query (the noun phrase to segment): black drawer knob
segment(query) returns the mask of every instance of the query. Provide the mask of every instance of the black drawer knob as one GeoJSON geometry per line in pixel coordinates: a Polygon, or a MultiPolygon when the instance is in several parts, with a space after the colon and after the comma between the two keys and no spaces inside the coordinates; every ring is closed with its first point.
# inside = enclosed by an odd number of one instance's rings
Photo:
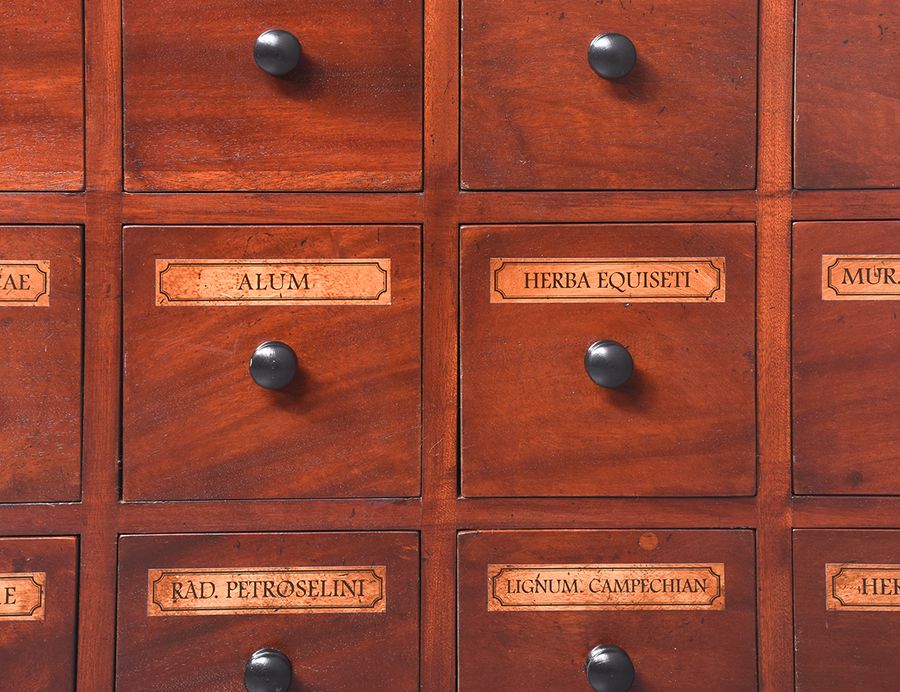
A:
{"type": "Polygon", "coordinates": [[[268,341],[258,346],[251,357],[249,366],[250,374],[255,383],[264,388],[276,390],[286,388],[291,382],[297,373],[298,361],[295,353],[288,345],[278,341],[268,341]]]}
{"type": "Polygon", "coordinates": [[[602,644],[593,648],[587,657],[586,668],[587,678],[592,689],[596,692],[628,692],[633,684],[635,676],[635,670],[633,664],[628,655],[622,648],[609,644],[602,644]]]}
{"type": "Polygon", "coordinates": [[[609,80],[614,80],[622,78],[629,74],[635,66],[637,58],[636,48],[629,38],[621,34],[615,33],[605,33],[597,36],[592,40],[588,52],[588,58],[590,65],[595,72],[602,77],[609,80]]]}
{"type": "Polygon", "coordinates": [[[634,368],[633,360],[627,348],[614,340],[601,340],[590,345],[586,352],[584,361],[585,369],[593,382],[605,388],[618,388],[627,382],[633,374],[634,368]]]}
{"type": "Polygon", "coordinates": [[[292,679],[292,666],[287,656],[279,650],[272,648],[263,648],[253,653],[245,666],[244,679],[245,688],[249,692],[288,692],[292,679]]]}
{"type": "Polygon", "coordinates": [[[289,32],[277,29],[273,29],[264,32],[257,38],[254,49],[254,58],[257,65],[264,71],[275,76],[283,76],[295,69],[299,65],[301,54],[301,45],[297,38],[289,32]]]}

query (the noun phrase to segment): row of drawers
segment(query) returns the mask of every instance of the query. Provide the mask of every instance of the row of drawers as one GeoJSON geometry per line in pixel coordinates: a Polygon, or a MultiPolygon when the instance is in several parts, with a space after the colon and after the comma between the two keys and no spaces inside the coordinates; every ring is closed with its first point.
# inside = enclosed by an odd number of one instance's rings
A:
{"type": "MultiPolygon", "coordinates": [[[[461,532],[458,541],[458,622],[459,688],[466,690],[590,690],[584,662],[594,647],[611,644],[626,652],[591,664],[592,677],[601,692],[623,692],[629,688],[612,680],[635,670],[635,690],[757,690],[755,545],[752,530],[550,531],[461,532]]],[[[282,674],[303,690],[415,690],[419,679],[419,538],[415,532],[129,535],[119,538],[117,681],[118,690],[244,690],[245,665],[255,652],[273,648],[289,660],[270,653],[260,664],[272,679],[282,674]]],[[[898,674],[893,638],[882,636],[900,625],[900,565],[890,564],[900,553],[900,532],[861,530],[796,530],[793,537],[797,690],[893,690],[898,674]]],[[[0,663],[8,689],[70,689],[72,685],[77,569],[77,538],[0,538],[0,663]]],[[[259,684],[251,671],[248,690],[266,692],[287,688],[259,684]]]]}
{"type": "MultiPolygon", "coordinates": [[[[283,0],[184,3],[179,0],[123,0],[124,184],[129,191],[246,190],[420,190],[422,183],[423,111],[423,5],[421,0],[316,0],[299,5],[283,0]],[[267,42],[256,37],[275,28],[292,34],[267,42]]],[[[527,3],[463,0],[461,25],[460,182],[463,189],[752,189],[756,182],[758,10],[757,0],[690,0],[671,5],[645,0],[603,4],[587,0],[532,0],[527,3]],[[595,35],[625,34],[638,55],[633,70],[619,79],[606,79],[593,71],[587,57],[595,35]]],[[[892,188],[900,185],[900,157],[885,144],[900,121],[898,10],[892,0],[800,0],[797,15],[795,184],[801,188],[892,188]]],[[[83,184],[84,87],[81,0],[23,0],[0,15],[0,58],[6,85],[0,97],[0,140],[14,144],[0,150],[0,190],[80,189],[83,184]]],[[[599,71],[609,54],[593,55],[599,71]]]]}
{"type": "MultiPolygon", "coordinates": [[[[127,226],[123,246],[123,497],[127,500],[418,496],[421,479],[422,372],[421,231],[419,226],[127,226]]],[[[467,226],[460,229],[460,389],[462,493],[467,496],[753,496],[756,486],[756,278],[754,226],[748,222],[638,225],[467,226]]],[[[802,494],[899,494],[900,482],[892,469],[898,444],[898,289],[900,278],[900,222],[825,222],[795,224],[793,238],[793,417],[795,490],[802,494]]],[[[0,315],[4,377],[2,424],[6,454],[0,469],[0,502],[77,500],[80,494],[82,291],[81,228],[12,226],[0,229],[0,315]]]]}

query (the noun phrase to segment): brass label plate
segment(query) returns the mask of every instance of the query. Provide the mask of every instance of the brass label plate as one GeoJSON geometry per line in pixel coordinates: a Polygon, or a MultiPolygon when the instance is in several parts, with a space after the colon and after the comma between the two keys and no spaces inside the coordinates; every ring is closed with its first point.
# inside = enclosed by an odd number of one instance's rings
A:
{"type": "Polygon", "coordinates": [[[7,621],[43,621],[45,613],[45,600],[46,574],[42,572],[31,572],[29,573],[0,573],[0,622],[7,621]]]}
{"type": "Polygon", "coordinates": [[[611,302],[653,302],[725,302],[725,259],[721,257],[693,258],[671,258],[491,258],[491,303],[516,302],[520,303],[611,302]]]}
{"type": "Polygon", "coordinates": [[[822,255],[822,300],[900,300],[900,255],[822,255]]]}
{"type": "Polygon", "coordinates": [[[724,563],[709,564],[632,564],[488,565],[488,611],[591,610],[725,610],[725,578],[724,563]]]}
{"type": "Polygon", "coordinates": [[[900,565],[870,564],[825,564],[826,586],[826,610],[863,611],[900,611],[900,565]]]}
{"type": "Polygon", "coordinates": [[[215,568],[207,569],[148,569],[148,615],[155,616],[332,613],[378,613],[386,611],[386,566],[366,567],[215,568]]]}
{"type": "Polygon", "coordinates": [[[199,305],[215,306],[262,305],[391,305],[391,259],[310,259],[299,260],[271,259],[249,260],[164,259],[156,261],[156,306],[199,305]]]}
{"type": "Polygon", "coordinates": [[[50,265],[49,261],[33,260],[0,260],[0,306],[44,307],[49,305],[50,297],[50,265]]]}

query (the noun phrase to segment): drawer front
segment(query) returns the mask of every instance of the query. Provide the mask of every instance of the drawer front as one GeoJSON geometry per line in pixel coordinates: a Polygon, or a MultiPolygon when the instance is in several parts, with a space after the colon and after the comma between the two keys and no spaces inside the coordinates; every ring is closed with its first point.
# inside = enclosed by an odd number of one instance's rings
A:
{"type": "Polygon", "coordinates": [[[462,489],[469,496],[640,496],[747,495],[755,491],[754,276],[754,227],[749,224],[466,227],[461,230],[461,379],[462,489]],[[617,358],[632,360],[633,372],[627,382],[596,384],[585,368],[595,344],[612,341],[616,348],[608,373],[616,374],[617,358]]]}
{"type": "MultiPolygon", "coordinates": [[[[221,0],[211,3],[184,3],[179,0],[124,0],[125,181],[127,190],[419,190],[422,162],[423,0],[387,0],[375,3],[361,0],[312,0],[308,2],[221,0]],[[259,35],[273,29],[288,32],[293,38],[282,35],[275,51],[294,40],[296,67],[284,76],[269,74],[255,63],[259,35]]],[[[267,69],[289,68],[277,61],[267,69]]]]}
{"type": "Polygon", "coordinates": [[[416,496],[420,490],[421,388],[420,227],[294,227],[129,227],[125,229],[124,288],[124,494],[126,499],[250,498],[416,496]],[[273,363],[263,344],[280,343],[273,363]]]}
{"type": "Polygon", "coordinates": [[[900,113],[900,42],[897,28],[900,23],[900,7],[892,0],[799,0],[797,8],[795,153],[795,185],[800,188],[893,188],[900,185],[900,160],[895,142],[900,113]]]}
{"type": "Polygon", "coordinates": [[[0,538],[0,669],[3,673],[3,688],[9,690],[45,690],[62,691],[75,689],[75,651],[76,631],[75,624],[78,556],[77,539],[73,537],[47,538],[0,538]]]}
{"type": "Polygon", "coordinates": [[[465,692],[590,690],[585,661],[595,647],[617,647],[626,653],[590,665],[591,676],[628,676],[629,660],[635,676],[634,692],[656,690],[757,690],[754,536],[751,531],[504,531],[461,533],[459,545],[459,689],[465,692]]]}
{"type": "MultiPolygon", "coordinates": [[[[465,189],[743,189],[755,187],[757,4],[754,0],[688,0],[675,4],[640,0],[624,3],[583,0],[504,2],[493,0],[462,0],[461,181],[465,189]],[[632,72],[619,79],[606,79],[593,70],[587,55],[595,37],[608,33],[623,35],[633,44],[637,56],[632,72]]],[[[613,60],[623,48],[611,45],[613,60]]]]}
{"type": "Polygon", "coordinates": [[[269,660],[264,673],[285,676],[293,689],[339,692],[356,688],[363,676],[366,690],[405,691],[418,689],[419,647],[418,534],[388,533],[229,534],[125,536],[120,539],[117,663],[117,691],[244,692],[245,669],[250,658],[259,650],[274,649],[288,660],[269,660]]]}
{"type": "Polygon", "coordinates": [[[794,590],[796,691],[801,692],[827,692],[843,690],[865,690],[869,692],[889,692],[896,690],[900,667],[897,658],[900,627],[900,532],[881,530],[795,530],[794,535],[794,590]]]}
{"type": "Polygon", "coordinates": [[[77,500],[80,496],[82,349],[82,235],[79,227],[3,226],[0,230],[0,375],[4,386],[0,399],[0,437],[3,441],[3,461],[0,465],[0,502],[35,502],[77,500]]]}
{"type": "Polygon", "coordinates": [[[78,0],[17,0],[6,4],[0,16],[0,64],[2,68],[3,87],[0,91],[0,142],[0,190],[77,190],[83,187],[84,126],[82,1],[78,0]]]}
{"type": "Polygon", "coordinates": [[[795,223],[793,238],[793,395],[794,473],[795,491],[800,493],[849,494],[900,494],[900,481],[896,473],[900,440],[900,366],[897,355],[900,351],[900,221],[795,223]]]}

